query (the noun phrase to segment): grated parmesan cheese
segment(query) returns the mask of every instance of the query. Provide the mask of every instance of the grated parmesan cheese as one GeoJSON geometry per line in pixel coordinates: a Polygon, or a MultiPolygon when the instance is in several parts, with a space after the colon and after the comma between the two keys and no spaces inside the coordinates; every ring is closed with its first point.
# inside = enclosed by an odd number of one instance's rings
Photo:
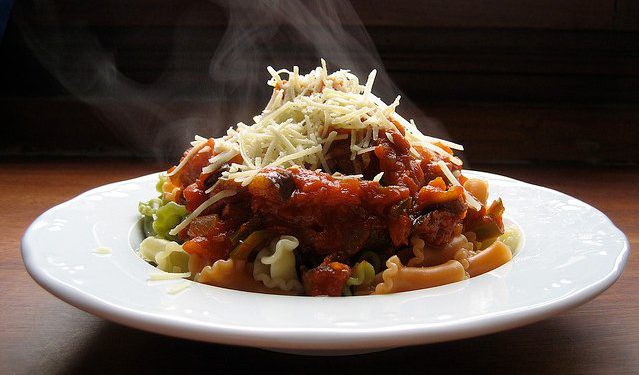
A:
{"type": "MultiPolygon", "coordinates": [[[[364,85],[360,85],[358,78],[347,70],[340,70],[329,74],[323,58],[320,66],[305,75],[300,75],[297,65],[292,70],[267,68],[272,78],[266,83],[273,87],[273,93],[262,113],[254,117],[251,124],[239,123],[234,127],[229,128],[224,136],[214,140],[213,154],[201,173],[222,172],[218,181],[232,180],[246,187],[263,168],[300,166],[313,170],[320,168],[337,179],[363,179],[362,170],[370,164],[370,153],[376,149],[375,143],[379,138],[381,129],[390,142],[394,143],[393,132],[398,132],[399,123],[405,130],[405,137],[411,145],[410,152],[419,162],[422,156],[413,146],[419,146],[443,158],[438,163],[443,173],[452,184],[461,186],[454,174],[448,169],[444,161],[462,166],[462,161],[446,149],[464,150],[463,146],[443,139],[425,135],[420,131],[413,120],[408,121],[396,112],[400,102],[399,95],[389,106],[372,92],[377,71],[373,69],[364,85]],[[353,162],[354,175],[332,173],[327,162],[332,157],[331,148],[335,141],[349,141],[350,158],[353,162]]],[[[191,222],[209,207],[219,201],[236,194],[235,190],[222,190],[211,197],[198,207],[168,234],[175,235],[189,226],[191,222]]],[[[167,176],[175,175],[199,152],[210,151],[207,139],[196,135],[191,148],[181,161],[167,176]]],[[[464,189],[464,196],[469,207],[479,211],[481,204],[464,189]]],[[[151,279],[159,280],[186,277],[191,274],[162,274],[151,275],[151,279]]],[[[383,177],[383,171],[374,177],[373,181],[380,182],[383,177]]],[[[216,189],[217,183],[206,190],[207,195],[216,189]]]]}
{"type": "Polygon", "coordinates": [[[166,174],[169,177],[173,176],[181,170],[188,162],[192,157],[200,151],[207,142],[207,139],[204,139],[203,137],[196,136],[196,142],[191,149],[183,159],[174,170],[166,174]],[[198,138],[199,137],[199,141],[198,138]]]}
{"type": "Polygon", "coordinates": [[[191,284],[190,282],[182,282],[184,283],[179,283],[179,284],[172,287],[168,288],[167,293],[173,295],[177,294],[189,288],[191,284]]]}
{"type": "Polygon", "coordinates": [[[218,201],[227,197],[234,196],[237,192],[233,190],[224,190],[217,193],[197,207],[192,213],[179,224],[168,233],[175,236],[184,229],[207,208],[218,201]]]}
{"type": "MultiPolygon", "coordinates": [[[[395,112],[400,100],[399,95],[389,106],[373,94],[372,90],[377,72],[373,69],[364,85],[360,84],[358,78],[347,70],[339,70],[329,75],[323,58],[321,66],[304,75],[299,75],[299,69],[296,65],[292,70],[267,68],[272,77],[267,83],[274,88],[272,96],[261,114],[254,117],[252,124],[238,123],[236,127],[228,130],[226,135],[215,140],[215,154],[201,172],[212,173],[227,165],[220,175],[222,179],[232,180],[247,186],[262,168],[277,166],[287,167],[299,165],[312,169],[322,168],[330,174],[327,162],[330,157],[330,149],[335,141],[350,139],[351,160],[374,150],[370,143],[378,139],[380,129],[398,131],[393,121],[400,123],[406,130],[406,137],[412,144],[419,145],[460,166],[461,161],[434,143],[439,143],[453,149],[463,150],[463,146],[441,139],[423,135],[412,120],[408,121],[395,112]],[[239,155],[242,159],[241,163],[228,164],[239,155]]],[[[206,142],[206,138],[198,137],[193,143],[193,148],[169,175],[177,173],[206,142]]],[[[421,156],[412,146],[410,150],[417,159],[421,156]]],[[[385,134],[393,142],[390,131],[385,134]]],[[[361,165],[355,165],[355,170],[360,169],[361,165]]]]}
{"type": "Polygon", "coordinates": [[[450,182],[452,184],[458,186],[462,186],[464,194],[466,201],[470,207],[477,211],[481,210],[481,204],[469,193],[465,189],[446,165],[443,161],[439,160],[437,163],[441,170],[450,182]]]}
{"type": "Polygon", "coordinates": [[[159,272],[149,273],[149,281],[171,280],[181,279],[183,278],[187,278],[191,276],[191,272],[179,273],[159,272]]]}
{"type": "Polygon", "coordinates": [[[104,246],[100,246],[100,247],[94,249],[92,253],[104,255],[110,254],[112,253],[112,249],[108,247],[104,246]]]}
{"type": "MultiPolygon", "coordinates": [[[[214,140],[214,153],[201,172],[206,173],[221,171],[220,180],[232,180],[246,187],[263,168],[280,166],[284,168],[297,165],[313,170],[321,168],[327,173],[332,174],[327,161],[331,159],[331,147],[335,141],[349,140],[350,155],[356,175],[331,174],[336,178],[362,178],[362,164],[365,168],[370,162],[369,153],[376,149],[370,144],[379,139],[380,128],[391,143],[395,143],[392,134],[398,131],[396,123],[400,124],[406,129],[405,136],[411,145],[410,153],[419,160],[422,156],[412,145],[420,146],[438,155],[446,161],[462,166],[462,161],[440,146],[463,151],[463,146],[449,141],[422,134],[413,120],[408,121],[395,111],[401,101],[399,95],[389,106],[371,92],[377,73],[374,69],[369,75],[365,85],[360,84],[358,78],[347,70],[340,70],[329,74],[323,58],[320,66],[305,75],[300,75],[297,65],[292,70],[267,68],[272,77],[267,83],[274,88],[272,96],[261,114],[253,117],[253,123],[249,125],[241,122],[227,130],[226,135],[214,140]]],[[[169,233],[176,236],[206,209],[218,201],[237,193],[232,190],[223,190],[214,195],[202,204],[169,233]]],[[[207,145],[208,139],[196,135],[191,149],[167,177],[177,174],[193,156],[202,151],[210,151],[207,145]]],[[[440,161],[443,173],[454,184],[460,184],[444,163],[440,161]]],[[[467,203],[474,208],[481,207],[477,201],[464,190],[467,203]]],[[[380,173],[373,180],[379,182],[384,174],[380,173]]],[[[207,194],[215,190],[216,184],[206,190],[207,194]]]]}

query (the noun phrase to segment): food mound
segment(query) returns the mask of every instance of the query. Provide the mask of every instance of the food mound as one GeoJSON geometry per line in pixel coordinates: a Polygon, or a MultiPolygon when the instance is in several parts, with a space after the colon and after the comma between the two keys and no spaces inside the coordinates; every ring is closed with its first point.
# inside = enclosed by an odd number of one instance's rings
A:
{"type": "Polygon", "coordinates": [[[329,74],[322,59],[322,66],[302,76],[295,66],[293,71],[268,69],[272,77],[267,83],[275,89],[266,107],[249,125],[240,123],[221,138],[211,139],[197,137],[178,164],[161,175],[157,187],[161,196],[139,205],[147,238],[140,245],[141,256],[162,270],[206,284],[245,291],[294,295],[327,296],[382,294],[421,289],[463,280],[491,270],[510,260],[517,241],[517,233],[504,230],[502,218],[504,208],[500,199],[488,204],[488,184],[483,180],[467,178],[462,174],[462,162],[452,151],[464,149],[460,145],[422,134],[412,120],[408,121],[396,113],[399,97],[390,106],[371,93],[375,75],[373,70],[364,86],[350,71],[342,70],[329,74]]]}

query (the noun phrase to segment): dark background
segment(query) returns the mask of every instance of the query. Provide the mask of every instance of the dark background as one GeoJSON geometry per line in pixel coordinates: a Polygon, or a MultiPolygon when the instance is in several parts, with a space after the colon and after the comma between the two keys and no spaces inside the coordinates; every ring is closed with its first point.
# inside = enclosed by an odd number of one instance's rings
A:
{"type": "MultiPolygon", "coordinates": [[[[639,158],[639,2],[628,0],[519,0],[375,1],[353,0],[352,5],[368,31],[389,74],[401,90],[430,117],[442,123],[452,139],[466,145],[465,157],[472,163],[585,163],[599,165],[637,165],[639,158]]],[[[3,134],[0,138],[0,157],[9,158],[42,156],[65,157],[175,157],[184,144],[159,154],[142,147],[95,107],[115,105],[120,112],[135,111],[135,95],[119,97],[71,94],[25,40],[24,27],[54,36],[62,45],[79,32],[93,35],[114,59],[120,72],[134,83],[142,85],[155,83],[169,67],[177,34],[191,43],[185,53],[193,64],[182,64],[180,78],[197,80],[198,61],[211,59],[227,27],[227,11],[218,5],[199,0],[129,1],[108,0],[98,3],[83,1],[52,1],[59,17],[53,24],[36,2],[16,0],[0,46],[0,109],[3,134]],[[182,17],[186,12],[197,17],[182,17]]],[[[180,112],[184,107],[206,106],[209,99],[205,91],[193,90],[161,107],[167,112],[180,112]]],[[[85,46],[66,43],[67,55],[80,54],[85,46]]],[[[219,135],[225,124],[205,135],[219,135]]]]}

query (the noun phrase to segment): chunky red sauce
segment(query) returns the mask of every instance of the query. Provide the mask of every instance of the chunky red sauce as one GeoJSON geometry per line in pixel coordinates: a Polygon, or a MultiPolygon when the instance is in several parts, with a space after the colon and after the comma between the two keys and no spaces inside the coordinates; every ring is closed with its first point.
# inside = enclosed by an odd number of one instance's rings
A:
{"type": "MultiPolygon", "coordinates": [[[[491,212],[485,208],[478,212],[467,209],[462,188],[447,183],[437,163],[441,158],[419,147],[412,148],[401,132],[385,133],[381,131],[374,151],[351,162],[347,143],[336,142],[330,155],[329,162],[332,169],[352,175],[355,162],[367,180],[384,171],[381,182],[352,178],[338,179],[321,171],[313,171],[300,167],[263,169],[245,188],[231,181],[219,180],[220,174],[204,175],[199,173],[213,153],[213,144],[197,153],[176,176],[171,177],[171,183],[178,189],[174,199],[192,212],[209,197],[219,191],[231,188],[238,191],[237,195],[225,199],[208,208],[180,234],[186,251],[206,257],[212,261],[227,258],[233,249],[253,231],[263,230],[274,235],[293,235],[299,239],[298,264],[306,293],[310,295],[339,295],[350,275],[350,268],[364,250],[384,254],[392,254],[409,245],[411,235],[418,235],[430,246],[442,246],[451,240],[455,226],[462,223],[473,226],[501,225],[501,213],[498,206],[491,212]],[[219,181],[210,195],[203,192],[219,181]]],[[[446,162],[451,171],[460,170],[460,166],[446,162]]]]}

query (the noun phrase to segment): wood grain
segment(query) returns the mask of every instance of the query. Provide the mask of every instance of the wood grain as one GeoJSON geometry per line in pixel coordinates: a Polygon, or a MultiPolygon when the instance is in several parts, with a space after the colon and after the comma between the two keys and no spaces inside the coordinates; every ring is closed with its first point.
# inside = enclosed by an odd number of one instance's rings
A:
{"type": "MultiPolygon", "coordinates": [[[[273,353],[256,349],[208,344],[167,337],[132,329],[102,320],[61,302],[44,291],[26,274],[19,253],[20,239],[29,223],[45,210],[93,187],[155,171],[164,166],[152,163],[94,160],[73,162],[36,160],[31,162],[5,162],[0,165],[0,205],[4,211],[0,224],[5,233],[0,238],[0,279],[2,315],[0,322],[0,373],[15,374],[52,373],[154,373],[161,371],[224,373],[252,372],[267,365],[273,370],[288,373],[332,373],[339,372],[362,373],[444,373],[452,370],[477,373],[485,369],[494,373],[637,374],[639,369],[639,257],[633,253],[620,280],[598,298],[576,309],[532,325],[496,334],[446,343],[397,349],[355,357],[316,358],[273,353]]],[[[552,168],[475,165],[476,169],[504,174],[529,182],[557,189],[593,205],[608,215],[628,236],[633,250],[639,245],[638,215],[639,209],[639,173],[638,169],[610,168],[602,169],[570,167],[552,168]]]]}

